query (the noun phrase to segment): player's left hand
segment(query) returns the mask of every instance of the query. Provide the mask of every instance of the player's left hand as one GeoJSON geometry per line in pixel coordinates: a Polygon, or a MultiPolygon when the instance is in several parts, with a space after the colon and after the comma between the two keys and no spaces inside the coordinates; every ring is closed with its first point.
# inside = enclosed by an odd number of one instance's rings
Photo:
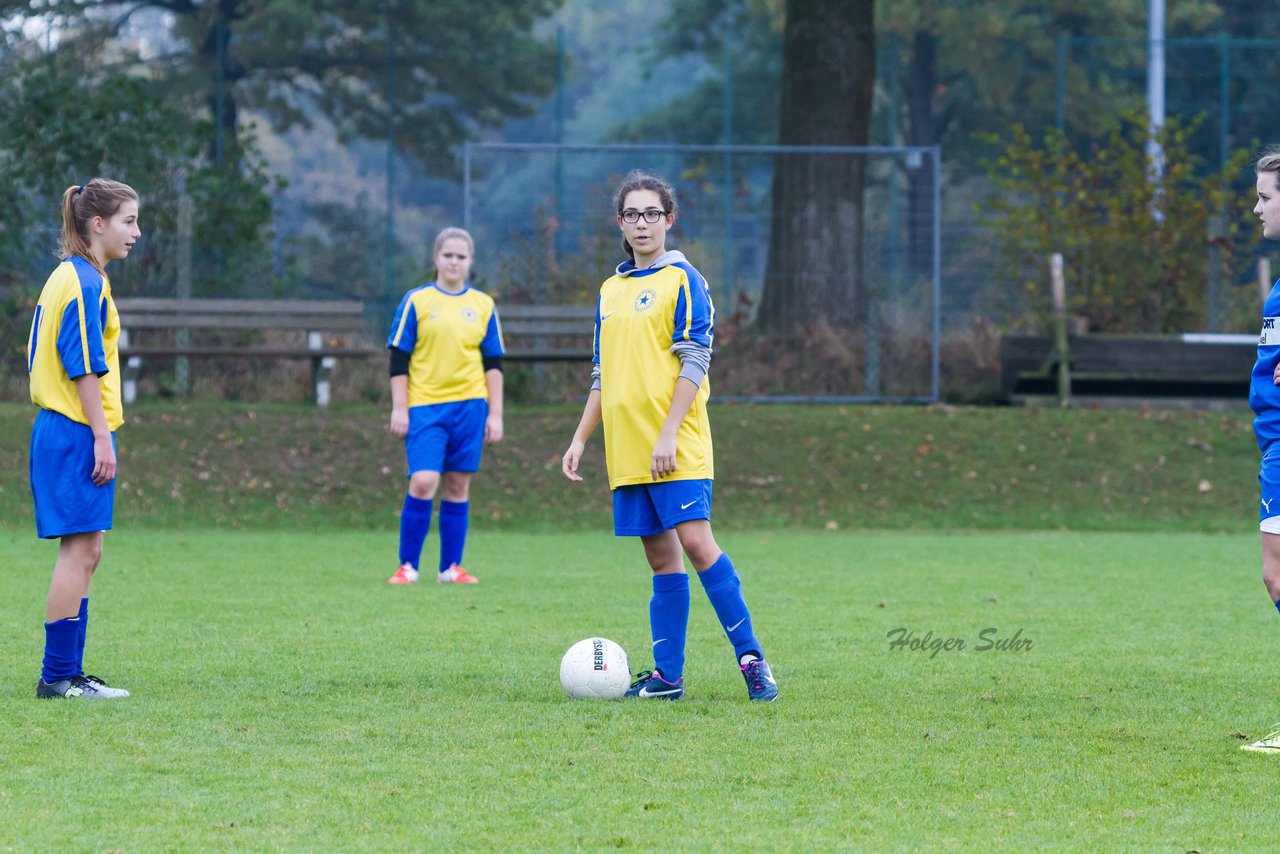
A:
{"type": "Polygon", "coordinates": [[[1273,384],[1280,386],[1280,365],[1279,363],[1273,373],[1273,384]]]}
{"type": "Polygon", "coordinates": [[[676,440],[674,436],[660,435],[654,447],[651,459],[651,472],[653,480],[660,480],[676,472],[676,440]]]}
{"type": "Polygon", "coordinates": [[[486,444],[493,444],[501,441],[504,435],[503,420],[501,415],[490,414],[486,420],[485,427],[484,440],[486,444]]]}
{"type": "Polygon", "coordinates": [[[95,486],[103,486],[112,480],[115,476],[117,468],[117,461],[115,451],[109,434],[94,438],[94,467],[91,473],[91,480],[95,486]]]}

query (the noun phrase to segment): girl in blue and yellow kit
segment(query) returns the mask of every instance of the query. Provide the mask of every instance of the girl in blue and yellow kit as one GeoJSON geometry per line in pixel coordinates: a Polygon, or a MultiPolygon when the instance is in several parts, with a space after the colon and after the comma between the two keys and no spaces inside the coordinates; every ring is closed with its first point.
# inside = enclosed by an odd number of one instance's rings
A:
{"type": "Polygon", "coordinates": [[[716,543],[710,525],[714,464],[707,407],[714,312],[707,283],[680,252],[666,250],[666,237],[676,218],[677,208],[673,188],[659,177],[636,171],[627,176],[615,197],[616,219],[628,258],[601,287],[597,305],[592,383],[582,418],[562,462],[562,472],[570,481],[582,481],[578,469],[586,441],[599,423],[604,423],[606,462],[613,496],[615,535],[640,537],[653,574],[650,616],[655,669],[640,673],[626,695],[643,698],[678,699],[684,695],[683,671],[691,592],[683,558],[687,554],[732,645],[751,700],[773,701],[779,691],[755,634],[735,565],[716,543]]]}
{"type": "Polygon", "coordinates": [[[47,280],[36,306],[28,344],[28,360],[31,401],[40,408],[32,430],[29,469],[38,537],[61,539],[47,599],[44,657],[36,694],[38,698],[118,699],[130,695],[83,671],[83,659],[87,630],[90,583],[102,557],[104,532],[112,528],[117,465],[115,431],[123,422],[118,349],[120,326],[104,265],[127,256],[140,235],[138,194],[125,184],[96,177],[85,185],[68,187],[62,201],[61,263],[47,280]]]}
{"type": "Polygon", "coordinates": [[[401,515],[399,567],[387,581],[397,585],[417,582],[419,559],[430,525],[437,490],[442,492],[439,510],[440,558],[437,582],[471,584],[478,582],[461,564],[469,525],[469,488],[471,477],[479,468],[484,444],[499,442],[503,436],[503,378],[501,360],[504,350],[494,299],[468,285],[475,245],[469,232],[452,226],[438,233],[433,247],[437,279],[407,292],[397,308],[388,339],[392,409],[388,430],[405,441],[409,480],[401,515]]]}

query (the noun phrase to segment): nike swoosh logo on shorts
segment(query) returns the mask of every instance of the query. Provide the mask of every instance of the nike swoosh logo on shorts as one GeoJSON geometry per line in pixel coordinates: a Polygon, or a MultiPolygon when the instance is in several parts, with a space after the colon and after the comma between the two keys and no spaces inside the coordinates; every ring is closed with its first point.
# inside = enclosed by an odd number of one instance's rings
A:
{"type": "Polygon", "coordinates": [[[680,504],[680,510],[687,509],[698,502],[695,500],[684,504],[680,504]]]}

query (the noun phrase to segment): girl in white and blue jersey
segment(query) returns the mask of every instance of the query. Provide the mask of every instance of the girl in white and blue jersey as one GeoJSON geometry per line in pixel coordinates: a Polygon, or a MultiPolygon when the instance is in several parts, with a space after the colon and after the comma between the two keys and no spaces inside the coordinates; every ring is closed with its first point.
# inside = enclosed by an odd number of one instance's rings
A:
{"type": "Polygon", "coordinates": [[[691,592],[683,556],[691,561],[733,648],[751,700],[771,701],[777,697],[777,686],[754,630],[735,565],[715,542],[710,523],[714,466],[707,406],[714,312],[707,282],[680,252],[666,250],[666,237],[678,212],[673,189],[658,176],[633,171],[624,181],[615,197],[616,219],[628,258],[601,287],[597,305],[592,385],[580,423],[562,461],[562,472],[570,481],[582,481],[578,469],[586,441],[602,421],[616,536],[640,536],[653,575],[650,617],[655,668],[640,674],[627,693],[631,697],[677,699],[684,695],[683,671],[691,592]]]}
{"type": "MultiPolygon", "coordinates": [[[[1272,600],[1280,607],[1280,328],[1280,282],[1277,282],[1264,302],[1257,359],[1251,375],[1250,404],[1255,414],[1254,429],[1262,458],[1260,473],[1260,524],[1263,560],[1263,580],[1272,600]]],[[[1265,238],[1280,240],[1280,145],[1267,151],[1255,164],[1257,201],[1253,211],[1260,218],[1265,238]]]]}
{"type": "Polygon", "coordinates": [[[440,556],[437,582],[471,584],[478,580],[461,565],[469,524],[469,487],[471,476],[479,469],[483,445],[503,438],[503,378],[501,362],[504,348],[494,299],[467,284],[475,248],[470,234],[461,228],[446,228],[436,237],[433,253],[437,279],[407,292],[397,308],[387,342],[392,402],[389,432],[405,441],[409,480],[401,514],[398,570],[387,580],[394,585],[416,583],[421,552],[429,530],[437,489],[442,492],[439,508],[440,556]]]}
{"type": "MultiPolygon", "coordinates": [[[[1254,432],[1261,454],[1259,520],[1261,535],[1263,582],[1275,607],[1280,610],[1280,329],[1280,281],[1277,281],[1264,301],[1256,361],[1251,375],[1249,399],[1254,414],[1254,432]]],[[[1280,146],[1273,146],[1255,163],[1257,202],[1252,212],[1260,218],[1265,239],[1280,239],[1280,146]]],[[[1242,746],[1245,750],[1280,753],[1280,724],[1262,739],[1242,746]]]]}
{"type": "Polygon", "coordinates": [[[128,693],[84,672],[83,663],[87,631],[90,583],[102,557],[104,532],[112,528],[117,465],[115,431],[123,423],[118,352],[120,326],[105,268],[108,261],[125,258],[140,236],[138,196],[132,187],[96,177],[85,185],[67,188],[62,201],[61,263],[47,280],[36,306],[27,348],[31,401],[40,409],[32,429],[29,469],[38,537],[61,540],[46,603],[44,656],[36,693],[37,698],[123,699],[128,693]]]}

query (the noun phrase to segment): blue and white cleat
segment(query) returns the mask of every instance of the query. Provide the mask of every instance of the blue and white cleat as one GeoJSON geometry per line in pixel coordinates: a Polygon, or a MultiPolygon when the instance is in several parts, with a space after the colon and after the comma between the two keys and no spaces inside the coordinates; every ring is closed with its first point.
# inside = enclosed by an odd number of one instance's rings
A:
{"type": "Polygon", "coordinates": [[[680,699],[684,694],[683,676],[674,683],[664,680],[659,672],[646,670],[639,673],[625,694],[626,697],[673,700],[680,699]]]}
{"type": "Polygon", "coordinates": [[[778,697],[778,687],[768,664],[762,659],[754,659],[740,666],[747,688],[750,700],[773,701],[778,697]]]}
{"type": "Polygon", "coordinates": [[[46,684],[42,679],[38,680],[36,694],[37,699],[72,698],[95,699],[120,699],[129,697],[129,692],[123,689],[112,688],[100,679],[92,676],[77,675],[68,679],[46,684]]]}

